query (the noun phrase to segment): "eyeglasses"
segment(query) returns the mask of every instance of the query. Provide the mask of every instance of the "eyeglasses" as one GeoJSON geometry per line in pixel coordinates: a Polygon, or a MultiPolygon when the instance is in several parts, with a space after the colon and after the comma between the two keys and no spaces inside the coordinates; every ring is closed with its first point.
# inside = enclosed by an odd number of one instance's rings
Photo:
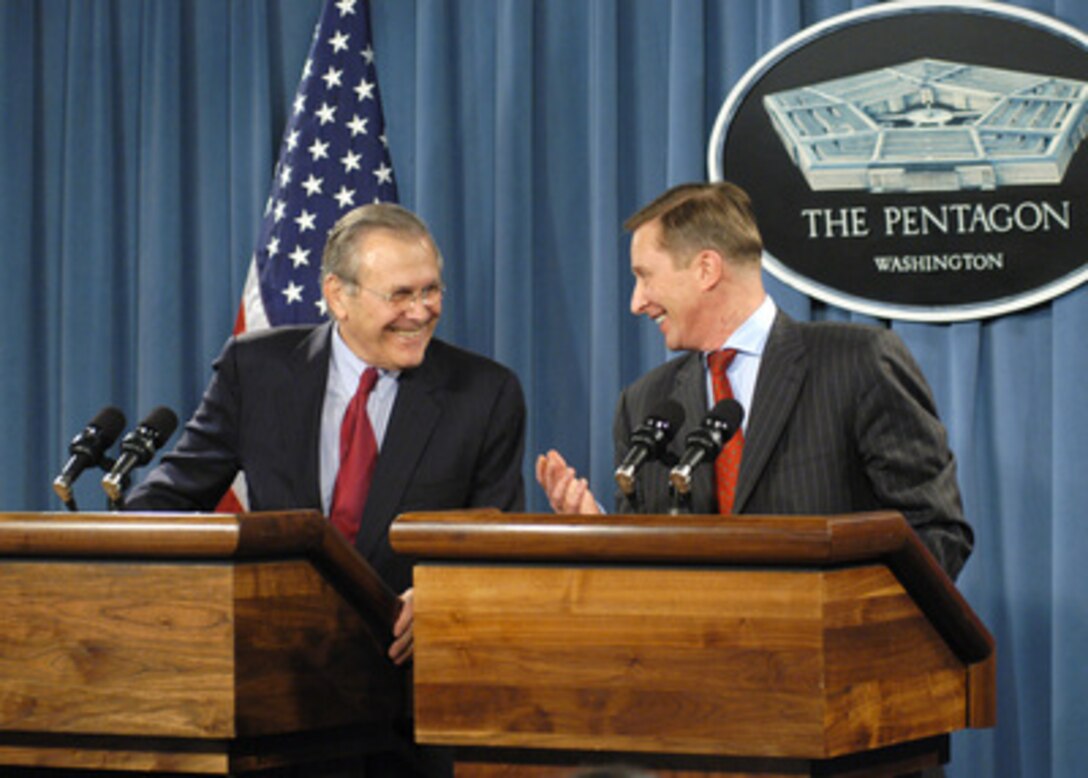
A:
{"type": "Polygon", "coordinates": [[[391,305],[399,309],[409,309],[418,301],[427,306],[440,303],[446,288],[444,284],[439,283],[426,286],[418,290],[399,289],[390,293],[385,293],[354,284],[358,288],[362,289],[391,305]]]}

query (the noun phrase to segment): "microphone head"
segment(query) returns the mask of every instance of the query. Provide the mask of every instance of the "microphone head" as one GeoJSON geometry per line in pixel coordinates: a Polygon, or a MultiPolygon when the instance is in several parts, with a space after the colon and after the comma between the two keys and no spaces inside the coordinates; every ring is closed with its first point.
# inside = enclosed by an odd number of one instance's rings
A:
{"type": "Polygon", "coordinates": [[[161,439],[159,445],[171,436],[178,426],[178,418],[172,410],[164,406],[158,406],[152,410],[140,425],[161,439]]]}
{"type": "Polygon", "coordinates": [[[683,408],[675,400],[667,399],[655,405],[642,424],[631,435],[629,442],[629,447],[642,446],[647,449],[647,454],[652,458],[659,458],[684,422],[685,414],[683,408]]]}
{"type": "Polygon", "coordinates": [[[72,485],[86,467],[101,465],[106,460],[105,453],[119,436],[125,425],[125,416],[117,407],[107,406],[99,411],[86,427],[73,438],[69,445],[70,458],[53,482],[54,491],[72,510],[76,510],[73,496],[72,485]]]}
{"type": "Polygon", "coordinates": [[[667,431],[670,440],[684,423],[686,415],[682,406],[673,399],[666,399],[656,405],[647,418],[647,422],[667,431]]]}
{"type": "Polygon", "coordinates": [[[720,401],[713,407],[704,420],[704,425],[712,423],[716,426],[724,426],[731,430],[730,436],[740,427],[744,417],[744,409],[736,399],[727,398],[720,401]]]}
{"type": "Polygon", "coordinates": [[[614,477],[622,492],[629,496],[635,493],[635,475],[639,468],[648,460],[663,458],[667,446],[675,436],[684,422],[685,414],[681,405],[673,399],[666,399],[656,404],[643,423],[631,434],[628,451],[623,462],[615,471],[614,477]]]}
{"type": "Polygon", "coordinates": [[[108,448],[117,438],[121,433],[126,423],[126,418],[123,412],[114,406],[108,406],[100,410],[88,425],[97,428],[99,436],[104,442],[104,447],[108,448]]]}
{"type": "Polygon", "coordinates": [[[689,433],[686,439],[686,449],[683,459],[670,472],[670,481],[674,489],[681,494],[687,494],[691,491],[693,474],[696,467],[703,462],[713,460],[720,452],[725,445],[738,431],[744,416],[744,409],[733,397],[719,401],[703,419],[700,425],[689,433]]]}
{"type": "Polygon", "coordinates": [[[147,464],[175,430],[178,424],[177,416],[172,410],[160,405],[154,409],[142,420],[138,426],[124,437],[121,447],[122,454],[108,474],[102,478],[101,484],[113,504],[120,503],[131,470],[135,467],[147,464]]]}
{"type": "Polygon", "coordinates": [[[713,447],[708,452],[711,458],[716,457],[733,436],[739,431],[744,414],[743,408],[734,398],[727,398],[718,402],[704,418],[700,427],[691,434],[696,437],[705,436],[705,441],[713,447]]]}
{"type": "Polygon", "coordinates": [[[177,416],[173,411],[163,405],[152,410],[140,423],[137,428],[128,433],[122,442],[122,450],[127,451],[136,456],[136,464],[143,465],[148,463],[157,451],[173,433],[178,424],[177,416]]]}
{"type": "Polygon", "coordinates": [[[93,463],[97,463],[101,456],[116,440],[123,430],[126,422],[123,412],[113,406],[107,406],[99,411],[81,432],[74,437],[69,446],[69,453],[73,455],[81,454],[90,458],[93,463]]]}

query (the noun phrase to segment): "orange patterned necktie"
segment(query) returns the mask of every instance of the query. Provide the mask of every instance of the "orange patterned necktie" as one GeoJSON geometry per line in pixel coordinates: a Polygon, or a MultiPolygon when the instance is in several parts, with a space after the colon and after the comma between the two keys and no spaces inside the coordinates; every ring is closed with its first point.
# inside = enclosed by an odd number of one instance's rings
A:
{"type": "MultiPolygon", "coordinates": [[[[730,514],[733,507],[739,470],[744,444],[743,431],[738,429],[736,433],[727,443],[719,454],[715,463],[715,470],[720,514],[730,514]]],[[[715,404],[724,399],[735,398],[726,371],[736,355],[736,350],[726,349],[712,353],[707,357],[711,374],[715,404]]]]}
{"type": "Polygon", "coordinates": [[[376,368],[371,367],[362,372],[356,393],[349,404],[342,422],[340,434],[340,464],[335,483],[329,521],[353,544],[360,525],[377,456],[377,442],[367,411],[367,400],[377,381],[378,375],[376,368]]]}

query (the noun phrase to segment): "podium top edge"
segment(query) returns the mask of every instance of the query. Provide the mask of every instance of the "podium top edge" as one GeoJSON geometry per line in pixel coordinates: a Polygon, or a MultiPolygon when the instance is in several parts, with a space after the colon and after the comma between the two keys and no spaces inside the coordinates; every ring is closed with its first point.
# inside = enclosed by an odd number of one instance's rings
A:
{"type": "Polygon", "coordinates": [[[717,562],[775,564],[839,564],[883,556],[903,548],[913,533],[901,514],[890,510],[829,516],[799,515],[690,515],[644,514],[618,515],[506,514],[494,510],[411,512],[397,518],[389,534],[394,550],[419,558],[456,558],[542,560],[575,557],[600,561],[626,562],[641,561],[693,563],[717,562]]]}
{"type": "Polygon", "coordinates": [[[316,510],[233,514],[162,512],[40,512],[0,512],[0,557],[88,557],[215,558],[277,556],[294,553],[307,554],[322,543],[326,523],[316,510]]]}

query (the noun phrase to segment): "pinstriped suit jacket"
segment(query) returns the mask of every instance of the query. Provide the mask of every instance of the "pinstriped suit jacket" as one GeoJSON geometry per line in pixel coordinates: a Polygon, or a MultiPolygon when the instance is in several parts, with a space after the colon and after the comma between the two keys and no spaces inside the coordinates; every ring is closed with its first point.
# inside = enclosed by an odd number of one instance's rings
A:
{"type": "MultiPolygon", "coordinates": [[[[734,508],[737,514],[830,514],[888,508],[902,512],[943,567],[954,578],[972,550],[973,532],[964,519],[953,456],[924,376],[900,338],[888,329],[845,323],[798,323],[780,311],[777,315],[764,352],[750,409],[734,508]]],[[[684,354],[649,372],[622,392],[615,417],[614,436],[617,465],[625,453],[630,434],[663,399],[672,398],[684,408],[687,419],[669,448],[679,456],[687,433],[697,426],[708,410],[705,375],[699,353],[684,354]]],[[[642,469],[633,501],[617,495],[618,512],[669,512],[668,468],[655,461],[642,469]]],[[[693,513],[717,513],[712,465],[697,469],[691,498],[693,513]]]]}

